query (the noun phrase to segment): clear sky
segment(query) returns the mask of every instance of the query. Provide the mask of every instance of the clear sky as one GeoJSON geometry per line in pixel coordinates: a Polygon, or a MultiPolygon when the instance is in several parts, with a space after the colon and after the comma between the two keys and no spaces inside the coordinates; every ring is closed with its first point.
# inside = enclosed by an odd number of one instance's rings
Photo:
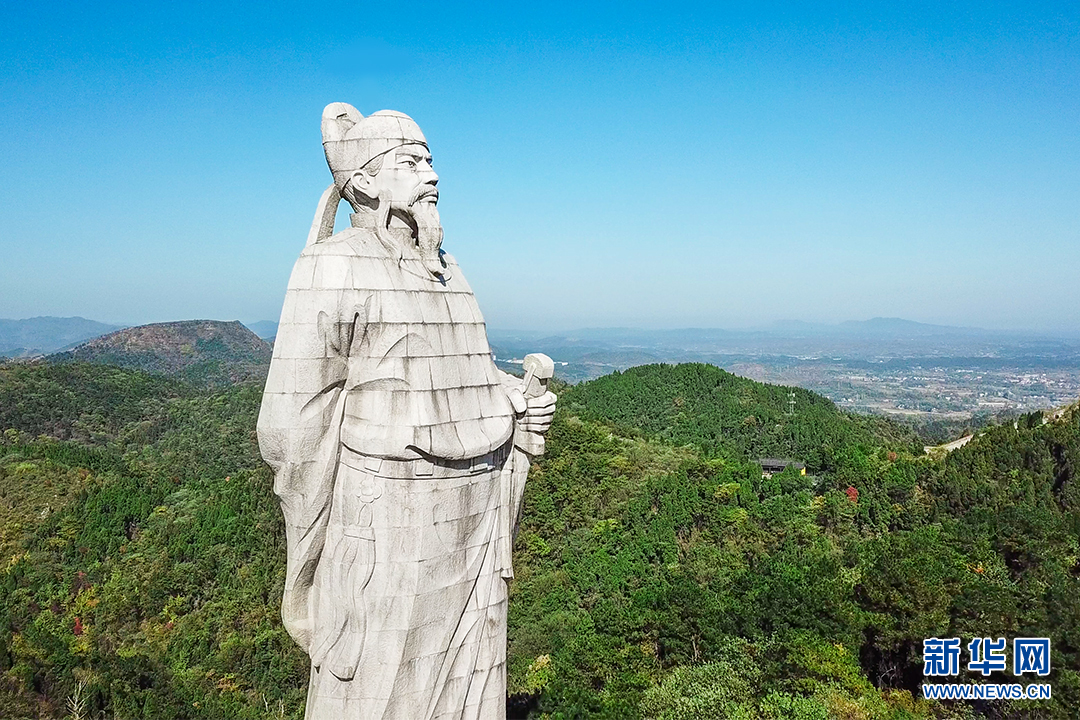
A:
{"type": "Polygon", "coordinates": [[[329,101],[349,101],[365,114],[384,108],[406,111],[425,129],[439,174],[446,250],[457,255],[493,328],[549,329],[615,325],[647,327],[743,327],[785,318],[828,322],[888,315],[935,323],[1079,332],[1080,322],[1080,3],[971,3],[475,3],[8,3],[0,4],[0,316],[73,315],[126,324],[193,318],[277,320],[289,271],[305,240],[320,192],[331,182],[320,145],[319,114],[329,101]]]}

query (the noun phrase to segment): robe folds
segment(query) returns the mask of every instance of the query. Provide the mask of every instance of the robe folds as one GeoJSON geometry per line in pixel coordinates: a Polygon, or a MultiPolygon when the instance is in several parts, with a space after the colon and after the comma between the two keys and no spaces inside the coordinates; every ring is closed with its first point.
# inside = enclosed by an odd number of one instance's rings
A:
{"type": "Polygon", "coordinates": [[[507,502],[513,459],[514,414],[488,345],[483,319],[472,292],[452,257],[443,255],[448,269],[441,281],[430,274],[413,252],[391,253],[370,228],[354,227],[305,248],[290,277],[258,424],[260,450],[271,467],[286,523],[288,559],[282,614],[286,629],[312,657],[307,720],[471,719],[498,720],[505,716],[506,583],[512,512],[507,502]]]}

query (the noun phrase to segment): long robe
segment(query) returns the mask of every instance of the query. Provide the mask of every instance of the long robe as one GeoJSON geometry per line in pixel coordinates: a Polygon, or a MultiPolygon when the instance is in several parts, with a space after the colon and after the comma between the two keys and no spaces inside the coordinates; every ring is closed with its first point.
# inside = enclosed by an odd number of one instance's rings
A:
{"type": "Polygon", "coordinates": [[[444,280],[434,278],[411,251],[391,252],[370,228],[354,227],[306,247],[291,275],[258,424],[260,449],[275,472],[275,487],[286,520],[288,563],[282,613],[286,628],[313,659],[307,720],[417,718],[502,719],[505,714],[505,666],[507,494],[514,416],[490,352],[482,317],[471,290],[450,255],[444,280]]]}

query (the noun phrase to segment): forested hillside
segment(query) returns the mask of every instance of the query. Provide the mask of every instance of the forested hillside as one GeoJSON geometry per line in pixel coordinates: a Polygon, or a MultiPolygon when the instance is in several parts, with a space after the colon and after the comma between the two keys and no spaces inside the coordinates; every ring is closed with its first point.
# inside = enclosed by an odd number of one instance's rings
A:
{"type": "Polygon", "coordinates": [[[0,371],[0,429],[15,429],[30,436],[47,435],[56,439],[76,439],[92,445],[100,445],[116,437],[120,430],[132,423],[154,417],[170,399],[196,392],[192,387],[174,379],[112,367],[80,363],[11,363],[0,371]]]}
{"type": "MultiPolygon", "coordinates": [[[[510,614],[511,717],[679,720],[817,718],[1074,718],[1080,715],[1080,495],[1074,474],[1080,460],[1080,412],[1043,426],[1039,417],[997,428],[944,458],[925,457],[912,435],[890,424],[841,414],[825,399],[797,390],[793,411],[787,389],[760,385],[703,365],[644,367],[564,391],[545,457],[530,477],[521,534],[517,539],[510,614]],[[1046,636],[1053,640],[1053,702],[946,704],[918,701],[923,637],[1046,636]],[[811,476],[788,470],[765,480],[750,458],[783,454],[807,461],[811,476]]],[[[103,365],[0,365],[0,550],[0,718],[300,718],[308,664],[283,631],[277,611],[285,562],[281,518],[253,437],[261,389],[256,382],[213,390],[103,365]]]]}
{"type": "Polygon", "coordinates": [[[637,367],[573,387],[565,396],[566,406],[581,416],[608,422],[626,430],[639,430],[678,444],[692,444],[710,455],[747,458],[790,457],[805,461],[811,471],[827,471],[836,468],[847,448],[860,444],[867,446],[888,446],[894,449],[920,449],[922,443],[913,432],[883,418],[842,412],[828,399],[804,389],[764,384],[736,376],[713,365],[691,363],[676,365],[650,365],[637,367]]]}
{"type": "MultiPolygon", "coordinates": [[[[1080,620],[1080,495],[1073,474],[1080,461],[1080,414],[1071,411],[1061,422],[1041,425],[1041,415],[998,428],[941,460],[894,443],[905,436],[886,424],[839,414],[823,400],[795,392],[803,408],[821,421],[821,441],[833,444],[816,481],[790,470],[768,479],[742,458],[799,447],[757,440],[732,418],[755,412],[777,422],[789,389],[757,385],[705,366],[643,367],[566,391],[563,421],[553,429],[548,456],[526,489],[527,513],[516,556],[527,566],[518,576],[512,608],[512,675],[522,693],[545,687],[539,705],[560,717],[741,718],[890,718],[935,717],[1062,718],[1080,717],[1079,636],[1080,620]],[[1053,703],[983,703],[980,708],[917,703],[924,637],[1049,636],[1054,646],[1053,703]],[[573,414],[610,418],[651,431],[652,438],[575,418],[573,414]],[[644,389],[655,401],[637,398],[644,389]],[[732,434],[719,443],[722,427],[732,434]]],[[[805,423],[802,447],[811,448],[815,424],[805,423]]]]}
{"type": "Polygon", "coordinates": [[[68,351],[49,356],[51,362],[86,362],[140,370],[181,379],[196,385],[218,387],[245,381],[264,381],[272,353],[271,346],[238,321],[193,320],[152,324],[123,329],[88,341],[68,351]]]}

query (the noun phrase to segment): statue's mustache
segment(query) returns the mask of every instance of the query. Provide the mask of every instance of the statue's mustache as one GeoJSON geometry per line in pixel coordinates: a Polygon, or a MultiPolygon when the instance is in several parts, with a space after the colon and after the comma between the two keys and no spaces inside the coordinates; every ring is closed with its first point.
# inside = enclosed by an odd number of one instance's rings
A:
{"type": "Polygon", "coordinates": [[[409,206],[413,206],[422,199],[431,198],[436,202],[438,201],[439,193],[436,187],[433,185],[425,183],[417,187],[414,191],[409,201],[409,206]]]}

